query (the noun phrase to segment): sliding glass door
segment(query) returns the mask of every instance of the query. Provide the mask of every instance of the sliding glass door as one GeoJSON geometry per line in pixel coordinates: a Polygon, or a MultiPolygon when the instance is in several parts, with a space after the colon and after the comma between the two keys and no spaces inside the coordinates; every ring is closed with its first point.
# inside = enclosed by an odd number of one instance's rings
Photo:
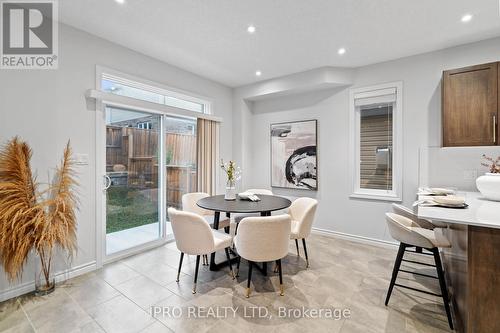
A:
{"type": "Polygon", "coordinates": [[[105,194],[106,255],[109,256],[165,238],[173,237],[167,213],[168,207],[182,208],[182,194],[195,192],[197,187],[196,174],[196,119],[167,116],[109,106],[105,108],[106,120],[106,189],[105,194]]]}
{"type": "MultiPolygon", "coordinates": [[[[195,192],[197,188],[196,167],[196,119],[181,118],[165,116],[164,121],[165,152],[166,196],[166,208],[171,207],[182,209],[182,195],[186,193],[195,192]]],[[[166,229],[167,235],[171,234],[171,229],[167,214],[167,222],[166,229]]]]}
{"type": "Polygon", "coordinates": [[[161,145],[160,140],[161,119],[159,115],[111,107],[106,107],[106,114],[106,254],[108,255],[132,248],[161,238],[160,211],[160,183],[159,162],[161,145]]]}

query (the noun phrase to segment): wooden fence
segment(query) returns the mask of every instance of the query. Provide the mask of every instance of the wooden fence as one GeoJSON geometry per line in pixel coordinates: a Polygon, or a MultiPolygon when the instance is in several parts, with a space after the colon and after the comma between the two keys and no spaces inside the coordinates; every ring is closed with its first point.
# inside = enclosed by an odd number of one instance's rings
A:
{"type": "MultiPolygon", "coordinates": [[[[106,170],[111,179],[127,178],[120,184],[138,188],[154,188],[158,186],[159,147],[158,131],[128,127],[106,126],[106,170]]],[[[187,134],[166,133],[165,137],[167,178],[167,202],[169,206],[180,207],[182,194],[196,191],[196,136],[187,134]]],[[[116,186],[119,181],[114,182],[116,186]]]]}

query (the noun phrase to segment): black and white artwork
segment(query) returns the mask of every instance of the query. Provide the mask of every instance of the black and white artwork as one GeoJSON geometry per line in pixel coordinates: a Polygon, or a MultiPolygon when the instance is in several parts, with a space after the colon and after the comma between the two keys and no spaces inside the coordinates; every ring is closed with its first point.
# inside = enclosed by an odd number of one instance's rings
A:
{"type": "Polygon", "coordinates": [[[317,190],[317,120],[304,121],[273,124],[271,126],[271,186],[278,187],[297,189],[317,190]]]}

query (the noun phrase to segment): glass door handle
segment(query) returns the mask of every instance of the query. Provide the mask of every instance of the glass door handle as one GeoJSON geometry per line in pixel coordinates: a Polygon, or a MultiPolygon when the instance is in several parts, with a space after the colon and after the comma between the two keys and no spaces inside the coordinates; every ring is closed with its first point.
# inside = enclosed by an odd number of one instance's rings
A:
{"type": "Polygon", "coordinates": [[[108,175],[104,175],[104,189],[105,191],[109,189],[112,184],[112,180],[111,179],[108,175]]]}

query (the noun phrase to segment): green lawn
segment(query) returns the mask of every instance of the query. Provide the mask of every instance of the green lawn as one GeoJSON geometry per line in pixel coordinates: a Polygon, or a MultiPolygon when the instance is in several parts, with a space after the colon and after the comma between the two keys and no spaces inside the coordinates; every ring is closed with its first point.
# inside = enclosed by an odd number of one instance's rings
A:
{"type": "Polygon", "coordinates": [[[107,190],[107,213],[106,232],[110,233],[139,226],[158,222],[158,208],[157,203],[148,199],[146,194],[148,190],[144,190],[125,187],[112,187],[107,190]]]}

